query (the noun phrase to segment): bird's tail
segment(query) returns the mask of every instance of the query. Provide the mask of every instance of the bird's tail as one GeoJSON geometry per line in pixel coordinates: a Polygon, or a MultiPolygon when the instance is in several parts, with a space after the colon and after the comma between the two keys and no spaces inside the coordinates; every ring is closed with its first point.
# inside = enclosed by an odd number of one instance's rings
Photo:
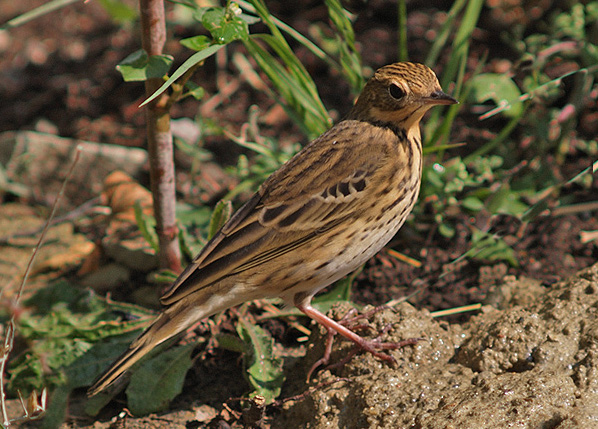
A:
{"type": "Polygon", "coordinates": [[[108,369],[101,374],[88,391],[88,396],[93,396],[117,382],[126,372],[131,367],[153,349],[160,344],[172,338],[185,330],[197,321],[209,316],[210,314],[205,315],[197,314],[192,307],[181,308],[179,305],[173,305],[158,316],[153,322],[108,369]]]}

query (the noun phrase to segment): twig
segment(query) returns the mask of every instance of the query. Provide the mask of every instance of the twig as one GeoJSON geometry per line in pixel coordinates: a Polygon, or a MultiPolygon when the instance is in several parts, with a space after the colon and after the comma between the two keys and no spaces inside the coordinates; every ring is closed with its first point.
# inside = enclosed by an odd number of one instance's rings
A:
{"type": "Polygon", "coordinates": [[[289,397],[275,401],[271,405],[276,407],[280,407],[287,402],[292,401],[298,401],[306,399],[311,393],[317,390],[339,382],[351,382],[351,379],[347,378],[342,378],[340,377],[333,380],[320,383],[318,385],[311,387],[302,393],[291,397],[289,397]]]}
{"type": "Polygon", "coordinates": [[[443,310],[436,311],[431,313],[431,316],[435,318],[458,314],[466,312],[481,310],[482,305],[481,303],[474,304],[443,310]]]}
{"type": "Polygon", "coordinates": [[[598,210],[598,201],[588,202],[575,204],[566,206],[558,207],[550,211],[553,216],[559,216],[576,214],[584,212],[588,212],[598,210]]]}
{"type": "Polygon", "coordinates": [[[387,247],[386,251],[389,255],[400,261],[404,262],[412,266],[417,268],[421,267],[422,263],[420,261],[398,252],[393,249],[387,247]]]}
{"type": "Polygon", "coordinates": [[[585,244],[590,242],[594,240],[598,240],[598,230],[596,231],[581,231],[580,234],[580,239],[581,243],[585,244]]]}
{"type": "MultiPolygon", "coordinates": [[[[79,160],[80,154],[82,150],[82,146],[78,145],[75,151],[74,159],[64,180],[52,208],[49,218],[46,222],[35,247],[13,301],[13,307],[17,306],[22,294],[25,285],[31,271],[37,255],[45,240],[46,235],[51,223],[55,216],[59,203],[63,196],[65,191],[66,185],[70,180],[73,174],[75,167],[79,160]]],[[[16,319],[14,311],[7,328],[3,347],[0,358],[0,398],[3,426],[8,427],[12,423],[8,416],[6,406],[4,386],[4,372],[8,358],[14,346],[14,333],[16,325],[16,319]]]]}

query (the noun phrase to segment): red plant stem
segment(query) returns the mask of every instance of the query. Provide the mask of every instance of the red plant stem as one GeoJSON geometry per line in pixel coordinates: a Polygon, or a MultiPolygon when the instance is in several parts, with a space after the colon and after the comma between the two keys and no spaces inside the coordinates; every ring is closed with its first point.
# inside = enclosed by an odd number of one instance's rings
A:
{"type": "MultiPolygon", "coordinates": [[[[159,254],[159,263],[161,268],[168,268],[178,273],[181,269],[181,259],[175,210],[175,175],[173,157],[173,141],[170,126],[170,117],[168,105],[168,94],[163,94],[146,106],[146,121],[150,167],[150,178],[156,224],[156,230],[159,240],[160,249],[159,254]]],[[[166,38],[165,12],[163,0],[140,0],[140,4],[142,35],[142,46],[149,56],[162,54],[166,38]]],[[[150,96],[160,87],[163,82],[162,78],[150,78],[145,81],[145,89],[146,97],[150,96]]]]}

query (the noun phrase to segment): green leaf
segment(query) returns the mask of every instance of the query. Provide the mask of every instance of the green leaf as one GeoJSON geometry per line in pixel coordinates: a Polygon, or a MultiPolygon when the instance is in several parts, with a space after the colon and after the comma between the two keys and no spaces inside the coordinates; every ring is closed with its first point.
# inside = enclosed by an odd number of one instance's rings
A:
{"type": "Polygon", "coordinates": [[[172,64],[173,57],[168,55],[158,55],[148,56],[145,51],[142,49],[131,54],[127,57],[116,67],[123,77],[126,82],[135,81],[144,81],[150,78],[162,78],[166,76],[172,64]]]}
{"type": "Polygon", "coordinates": [[[447,238],[452,238],[455,234],[455,228],[451,225],[447,223],[442,223],[438,225],[438,227],[439,233],[443,236],[447,238]]]}
{"type": "Polygon", "coordinates": [[[52,392],[49,399],[49,405],[44,415],[44,417],[41,423],[41,427],[44,428],[51,429],[60,427],[64,420],[65,420],[69,396],[72,390],[69,386],[61,386],[52,392]]]}
{"type": "Polygon", "coordinates": [[[49,285],[35,293],[25,304],[31,311],[19,318],[17,328],[19,336],[25,339],[28,349],[10,363],[10,379],[8,385],[9,391],[20,390],[26,395],[34,389],[40,391],[43,387],[53,390],[50,403],[42,424],[43,427],[58,427],[64,418],[69,395],[73,389],[89,385],[101,371],[129,346],[130,342],[147,323],[149,311],[130,304],[110,303],[88,290],[77,288],[63,280],[49,285]],[[127,314],[129,319],[115,318],[114,312],[127,314]],[[110,338],[104,342],[99,341],[105,338],[110,338]]]}
{"type": "Polygon", "coordinates": [[[160,252],[159,241],[155,228],[156,223],[155,218],[144,213],[139,201],[136,201],[134,205],[134,210],[136,222],[138,226],[141,233],[146,241],[153,249],[156,253],[160,252]]]}
{"type": "MultiPolygon", "coordinates": [[[[66,376],[66,382],[58,386],[52,393],[50,403],[44,418],[42,426],[50,428],[58,427],[64,419],[69,395],[73,389],[90,385],[100,372],[128,347],[133,338],[137,336],[138,332],[134,332],[116,338],[104,343],[97,344],[63,371],[66,376]]],[[[96,415],[111,399],[113,395],[102,394],[95,397],[84,406],[89,415],[96,415]]]]}
{"type": "MultiPolygon", "coordinates": [[[[104,360],[97,356],[92,357],[90,362],[85,360],[99,345],[93,344],[105,338],[116,337],[115,342],[123,341],[123,350],[140,328],[145,326],[152,312],[130,304],[108,303],[88,290],[77,288],[64,281],[60,281],[41,289],[28,300],[25,305],[36,310],[19,318],[17,329],[19,335],[27,341],[29,349],[10,363],[11,376],[8,387],[12,390],[19,389],[28,392],[46,387],[50,388],[66,384],[77,387],[89,384],[105,365],[111,362],[113,355],[104,360]],[[115,311],[129,315],[128,321],[114,316],[115,311]]],[[[113,343],[108,349],[119,351],[113,343]]]]}
{"type": "Polygon", "coordinates": [[[246,351],[244,356],[244,360],[250,384],[252,385],[255,390],[252,395],[260,395],[265,397],[267,405],[280,395],[281,388],[285,378],[282,368],[283,360],[279,357],[275,356],[273,347],[274,341],[270,334],[257,325],[253,325],[243,318],[239,318],[237,326],[237,332],[246,345],[246,351]]]}
{"type": "Polygon", "coordinates": [[[196,53],[186,60],[172,75],[160,88],[140,105],[141,107],[149,103],[155,99],[174,83],[178,79],[186,73],[187,71],[198,63],[204,60],[214,54],[225,45],[212,45],[201,51],[196,53]]]}
{"type": "Polygon", "coordinates": [[[125,2],[118,0],[99,0],[100,3],[104,8],[110,15],[112,19],[119,23],[128,23],[133,21],[137,18],[138,14],[136,9],[129,7],[125,2]]]}
{"type": "Polygon", "coordinates": [[[489,100],[493,100],[497,107],[503,107],[502,113],[508,117],[518,117],[523,112],[523,103],[519,100],[521,92],[513,80],[506,74],[484,73],[473,77],[469,82],[471,91],[470,96],[473,101],[479,103],[483,103],[489,100]]]}
{"type": "Polygon", "coordinates": [[[499,237],[484,231],[478,229],[474,229],[472,235],[472,240],[473,244],[471,249],[467,251],[465,255],[477,260],[488,261],[504,260],[513,266],[517,267],[519,264],[515,257],[515,251],[509,246],[499,237]]]}
{"type": "Polygon", "coordinates": [[[185,85],[187,91],[184,96],[190,96],[194,98],[196,100],[200,100],[204,97],[205,93],[205,92],[204,88],[194,83],[195,82],[188,81],[185,85]]]}
{"type": "Polygon", "coordinates": [[[231,201],[220,200],[215,207],[210,220],[210,224],[208,230],[208,239],[211,239],[218,231],[229,219],[232,213],[232,205],[231,201]]]}
{"type": "Polygon", "coordinates": [[[205,49],[210,46],[211,42],[210,38],[204,35],[199,35],[193,37],[187,38],[180,40],[181,45],[193,50],[198,51],[205,49]]]}
{"type": "Polygon", "coordinates": [[[242,12],[236,3],[230,2],[228,8],[211,8],[204,12],[201,17],[201,21],[204,26],[211,34],[215,43],[222,44],[227,44],[235,40],[246,40],[249,34],[248,25],[246,21],[238,16],[242,12]]]}
{"type": "Polygon", "coordinates": [[[207,239],[205,235],[208,229],[212,213],[211,207],[202,206],[193,206],[189,204],[179,203],[176,206],[176,212],[178,221],[181,225],[180,231],[181,243],[184,252],[192,259],[203,247],[207,243],[207,239]]]}
{"type": "Polygon", "coordinates": [[[141,327],[137,326],[135,330],[96,343],[64,370],[69,385],[73,388],[78,388],[91,385],[98,375],[101,373],[123,353],[127,350],[131,343],[140,333],[141,327]]]}
{"type": "MultiPolygon", "coordinates": [[[[76,388],[91,385],[96,378],[112,363],[123,353],[128,349],[131,343],[139,334],[139,329],[107,340],[96,344],[86,353],[65,370],[71,387],[76,388]]],[[[119,390],[110,391],[110,389],[89,399],[85,404],[85,412],[89,415],[94,416],[98,414],[105,405],[110,402],[112,398],[120,392],[119,390]]]]}
{"type": "Polygon", "coordinates": [[[196,344],[189,344],[167,350],[142,364],[132,375],[129,386],[126,390],[129,408],[134,415],[143,415],[166,409],[172,400],[181,393],[186,374],[193,364],[191,356],[196,344]]]}
{"type": "Polygon", "coordinates": [[[180,202],[177,202],[176,207],[176,215],[178,220],[183,224],[196,224],[201,231],[207,227],[208,227],[212,214],[210,207],[204,206],[196,206],[180,202]]]}
{"type": "Polygon", "coordinates": [[[495,192],[491,195],[487,204],[488,210],[492,213],[498,213],[510,215],[518,217],[518,216],[523,214],[529,207],[526,203],[521,202],[519,194],[511,189],[509,185],[505,183],[495,192]]]}
{"type": "Polygon", "coordinates": [[[62,279],[39,290],[24,303],[26,307],[34,307],[35,311],[32,315],[43,315],[52,311],[57,303],[59,303],[75,310],[86,312],[100,309],[105,306],[101,303],[101,298],[98,297],[89,290],[85,290],[77,288],[62,279]]]}
{"type": "Polygon", "coordinates": [[[92,397],[88,398],[84,405],[84,410],[87,415],[93,417],[97,416],[102,409],[112,401],[114,395],[104,392],[102,392],[92,397]]]}
{"type": "Polygon", "coordinates": [[[462,203],[463,207],[469,210],[476,212],[482,209],[484,206],[483,202],[478,198],[473,196],[469,196],[462,200],[462,203]]]}
{"type": "Polygon", "coordinates": [[[219,349],[220,348],[241,354],[245,353],[246,349],[246,344],[238,336],[225,333],[219,333],[214,337],[217,341],[219,349]]]}

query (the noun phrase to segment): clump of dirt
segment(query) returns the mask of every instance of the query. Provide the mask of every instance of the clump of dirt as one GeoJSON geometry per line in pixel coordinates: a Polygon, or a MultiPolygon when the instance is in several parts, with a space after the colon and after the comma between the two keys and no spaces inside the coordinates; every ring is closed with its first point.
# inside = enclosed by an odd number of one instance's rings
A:
{"type": "MultiPolygon", "coordinates": [[[[544,289],[536,280],[508,278],[492,295],[493,302],[501,309],[488,305],[484,306],[482,312],[463,325],[455,325],[433,319],[428,311],[416,309],[404,302],[396,312],[385,310],[376,314],[372,322],[373,329],[380,329],[391,323],[393,327],[385,340],[399,341],[411,337],[422,337],[422,342],[391,352],[399,364],[395,369],[366,354],[360,355],[341,368],[319,372],[310,384],[323,386],[300,400],[287,402],[271,427],[298,427],[319,428],[342,427],[486,428],[523,427],[592,427],[598,416],[598,340],[598,263],[580,272],[567,280],[544,289]]],[[[292,375],[296,379],[304,378],[305,372],[322,352],[312,347],[292,375]]],[[[333,349],[333,356],[341,351],[348,344],[338,341],[333,349]]],[[[307,386],[296,383],[293,389],[306,391],[307,386]]],[[[316,338],[310,344],[321,344],[324,340],[316,338]]]]}

